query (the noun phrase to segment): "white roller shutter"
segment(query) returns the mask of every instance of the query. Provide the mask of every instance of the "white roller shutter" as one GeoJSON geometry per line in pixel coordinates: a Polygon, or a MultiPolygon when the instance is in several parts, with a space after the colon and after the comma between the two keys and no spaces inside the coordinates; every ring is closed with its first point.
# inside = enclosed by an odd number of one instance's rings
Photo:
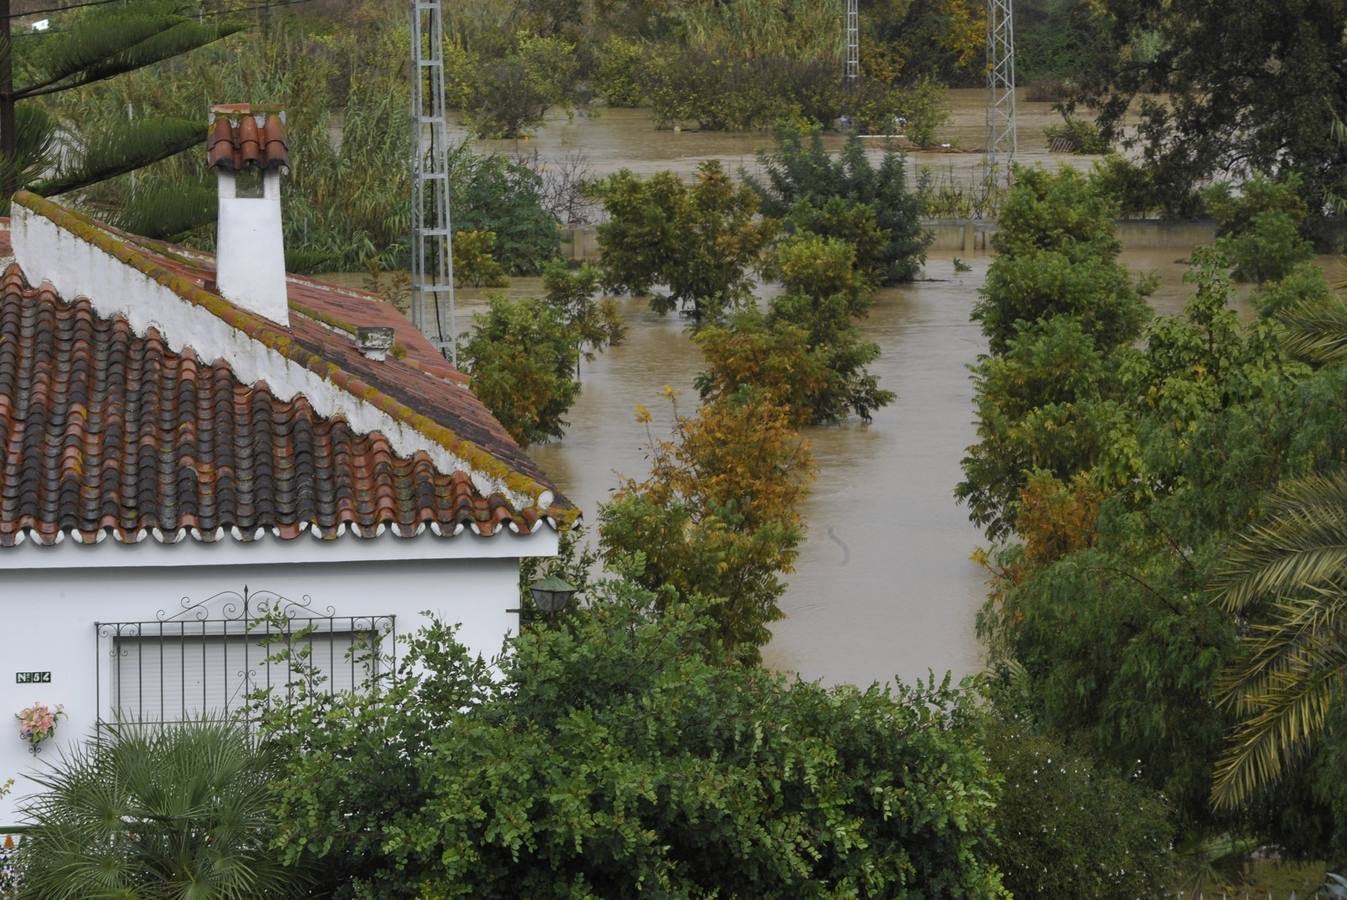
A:
{"type": "Polygon", "coordinates": [[[147,723],[177,722],[204,717],[216,718],[239,712],[249,704],[249,694],[269,687],[275,699],[287,697],[287,686],[306,677],[304,668],[316,669],[311,689],[324,692],[339,692],[362,688],[378,670],[378,660],[370,658],[369,646],[378,646],[378,640],[371,632],[319,631],[291,636],[268,645],[256,634],[224,634],[222,623],[167,623],[160,633],[116,637],[113,651],[110,699],[112,719],[147,723]],[[293,667],[286,660],[273,658],[287,651],[287,643],[291,652],[308,656],[293,667]],[[359,651],[351,653],[358,641],[359,651]]]}

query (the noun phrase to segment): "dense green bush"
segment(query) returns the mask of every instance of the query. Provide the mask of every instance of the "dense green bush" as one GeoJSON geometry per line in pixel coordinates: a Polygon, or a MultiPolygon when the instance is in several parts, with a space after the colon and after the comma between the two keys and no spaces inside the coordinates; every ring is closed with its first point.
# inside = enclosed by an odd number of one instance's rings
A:
{"type": "Polygon", "coordinates": [[[1280,181],[1258,176],[1239,186],[1238,194],[1228,181],[1213,186],[1202,193],[1205,203],[1218,228],[1217,245],[1231,263],[1236,279],[1261,283],[1278,280],[1286,276],[1296,264],[1313,257],[1313,245],[1300,233],[1308,214],[1299,177],[1292,175],[1280,181]]]}
{"type": "Polygon", "coordinates": [[[1202,211],[1202,198],[1191,186],[1175,182],[1167,173],[1131,161],[1112,153],[1094,165],[1093,180],[1101,192],[1112,198],[1118,205],[1119,215],[1130,218],[1143,218],[1153,216],[1174,220],[1191,219],[1202,211]]]}
{"type": "Polygon", "coordinates": [[[993,246],[998,251],[974,310],[974,320],[980,322],[993,353],[1002,353],[1021,324],[1030,324],[1061,315],[1072,315],[1101,348],[1108,349],[1136,339],[1149,312],[1142,301],[1150,286],[1133,278],[1117,259],[1121,248],[1113,231],[1118,206],[1094,179],[1064,166],[1055,174],[1039,169],[1016,168],[1015,186],[1002,205],[993,246]]]}
{"type": "Polygon", "coordinates": [[[912,88],[898,94],[897,98],[900,114],[905,121],[903,134],[917,147],[929,147],[935,145],[939,129],[948,122],[950,110],[944,86],[928,76],[922,76],[912,88]]]}
{"type": "Polygon", "coordinates": [[[773,250],[765,273],[781,282],[784,292],[771,300],[767,324],[774,327],[788,326],[802,329],[825,367],[826,379],[806,398],[811,423],[840,422],[853,414],[868,422],[874,411],[893,402],[895,394],[879,387],[878,379],[865,368],[880,356],[879,345],[863,339],[853,320],[866,314],[870,301],[870,287],[863,273],[857,270],[855,249],[843,240],[805,232],[784,239],[773,250]]]}
{"type": "Polygon", "coordinates": [[[1159,794],[1136,781],[1115,775],[1051,737],[1037,734],[1024,724],[995,718],[988,726],[986,744],[992,769],[1002,780],[995,814],[997,842],[990,858],[1000,870],[1006,886],[1016,898],[1088,898],[1095,900],[1125,900],[1164,896],[1172,887],[1173,866],[1171,813],[1159,794]]]}
{"type": "Polygon", "coordinates": [[[785,57],[749,58],[694,49],[662,50],[650,53],[641,72],[641,89],[659,123],[665,127],[690,121],[707,130],[744,130],[781,124],[826,125],[843,112],[844,96],[836,65],[796,61],[785,57]]]}
{"type": "Polygon", "coordinates": [[[556,218],[544,207],[543,188],[540,175],[528,167],[497,154],[476,155],[465,141],[450,152],[452,221],[456,230],[495,233],[492,256],[511,275],[540,275],[547,263],[559,255],[561,243],[560,231],[556,218]]]}
{"type": "Polygon", "coordinates": [[[603,43],[597,51],[597,63],[594,81],[596,94],[612,107],[639,107],[645,100],[642,84],[643,70],[646,66],[647,52],[640,43],[614,36],[603,43]]]}
{"type": "Polygon", "coordinates": [[[486,312],[473,315],[473,330],[460,348],[460,361],[470,376],[472,390],[522,447],[564,434],[566,423],[564,417],[580,391],[575,375],[579,357],[580,338],[556,309],[540,301],[515,300],[493,297],[486,312]]]}
{"type": "Polygon", "coordinates": [[[919,272],[932,236],[921,224],[922,200],[906,187],[905,158],[896,152],[886,153],[878,169],[870,164],[859,136],[852,135],[840,155],[832,157],[823,146],[820,134],[815,132],[807,145],[799,133],[781,133],[775,152],[759,156],[766,177],[745,179],[762,199],[763,214],[780,218],[793,217],[793,226],[843,240],[865,240],[857,246],[863,255],[856,262],[877,282],[888,284],[912,280],[919,272]],[[859,208],[868,206],[870,214],[859,208]]]}
{"type": "Polygon", "coordinates": [[[1106,154],[1111,149],[1108,141],[1093,122],[1073,117],[1067,117],[1063,123],[1049,126],[1043,130],[1050,149],[1055,150],[1063,146],[1070,152],[1078,154],[1106,154]]]}
{"type": "Polygon", "coordinates": [[[274,788],[281,824],[278,846],[291,861],[312,863],[322,896],[357,897],[915,896],[971,899],[1004,896],[996,872],[984,862],[988,851],[993,788],[966,696],[947,687],[831,689],[724,662],[696,609],[685,604],[652,614],[654,596],[622,581],[600,589],[589,607],[569,614],[550,628],[527,630],[500,661],[497,677],[438,624],[414,635],[398,681],[378,694],[280,711],[268,735],[285,767],[274,788]]]}
{"type": "Polygon", "coordinates": [[[749,302],[753,282],[752,273],[773,230],[771,223],[757,220],[758,198],[752,190],[734,183],[716,160],[702,163],[692,186],[671,172],[661,172],[643,181],[626,169],[613,175],[594,187],[608,214],[608,221],[599,225],[600,267],[606,289],[649,296],[652,309],[662,313],[688,308],[697,324],[717,321],[737,306],[749,302]],[[655,292],[655,286],[663,286],[668,292],[655,292]]]}

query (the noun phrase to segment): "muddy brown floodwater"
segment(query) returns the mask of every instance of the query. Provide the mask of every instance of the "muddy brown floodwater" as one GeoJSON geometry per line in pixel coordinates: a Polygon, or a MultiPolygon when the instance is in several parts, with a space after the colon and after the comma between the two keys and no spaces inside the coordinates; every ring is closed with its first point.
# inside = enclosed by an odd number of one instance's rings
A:
{"type": "MultiPolygon", "coordinates": [[[[983,575],[968,557],[980,538],[951,496],[963,450],[972,441],[971,390],[965,367],[985,345],[969,314],[990,257],[971,257],[972,272],[955,274],[951,255],[933,255],[925,271],[930,280],[880,292],[862,329],[884,352],[873,368],[883,385],[898,392],[897,402],[877,412],[873,421],[807,429],[820,471],[804,512],[809,531],[782,606],[787,618],[775,624],[765,660],[772,666],[831,683],[916,678],[931,670],[963,674],[977,669],[979,657],[972,621],[984,591],[983,575]]],[[[529,451],[591,521],[621,474],[640,476],[645,470],[646,429],[633,418],[637,403],[652,409],[654,435],[667,435],[672,412],[659,393],[666,383],[679,392],[681,411],[692,412],[697,400],[692,382],[702,362],[680,319],[652,314],[641,299],[622,300],[628,339],[583,367],[582,389],[564,439],[529,451]]],[[[482,302],[468,294],[459,313],[466,318],[482,302]]],[[[529,294],[534,285],[519,278],[511,292],[529,294]]]]}
{"type": "MultiPolygon", "coordinates": [[[[781,606],[787,617],[776,624],[764,657],[769,665],[828,683],[907,680],[950,671],[957,677],[979,669],[980,652],[973,625],[986,591],[985,575],[968,557],[985,540],[952,497],[964,449],[975,440],[968,367],[985,348],[985,340],[968,318],[992,256],[963,254],[972,271],[956,273],[951,252],[932,252],[922,281],[881,291],[861,329],[883,352],[871,369],[899,398],[867,424],[856,421],[805,430],[816,456],[818,477],[804,511],[809,531],[781,606]]],[[[692,412],[697,401],[693,381],[702,361],[680,318],[654,315],[641,299],[620,300],[628,331],[627,341],[583,365],[582,392],[571,412],[565,439],[529,451],[593,524],[598,505],[608,498],[620,475],[641,476],[645,471],[646,428],[635,421],[634,406],[646,405],[655,417],[650,427],[655,436],[667,436],[672,414],[660,391],[666,383],[678,391],[681,411],[692,412]]],[[[1179,314],[1193,289],[1183,281],[1189,246],[1124,251],[1123,261],[1133,273],[1155,272],[1160,280],[1151,302],[1159,314],[1179,314]]],[[[482,306],[481,291],[460,294],[460,331],[470,328],[470,315],[482,306]]],[[[526,297],[540,292],[536,279],[516,279],[508,293],[526,297]]],[[[1336,261],[1324,259],[1331,277],[1340,275],[1336,261]]]]}
{"type": "MultiPolygon", "coordinates": [[[[535,153],[545,160],[557,160],[579,152],[590,175],[601,176],[626,168],[644,176],[668,169],[689,176],[703,160],[719,160],[731,171],[758,172],[756,153],[774,146],[771,132],[710,132],[658,130],[649,109],[595,109],[590,113],[580,112],[571,115],[554,108],[527,140],[482,140],[476,145],[508,155],[535,153]]],[[[937,131],[937,142],[949,147],[909,152],[910,173],[928,167],[936,179],[969,189],[978,179],[985,128],[985,90],[973,88],[951,90],[948,94],[950,116],[945,126],[937,131]]],[[[1044,129],[1063,120],[1048,102],[1028,102],[1021,91],[1017,104],[1019,148],[1018,161],[1025,164],[1068,164],[1087,168],[1097,157],[1048,153],[1044,129]]],[[[834,134],[825,136],[825,146],[839,150],[844,139],[834,134]]],[[[883,151],[883,140],[871,140],[867,143],[875,155],[883,151]]],[[[466,135],[468,130],[460,125],[456,130],[458,138],[466,135]]]]}
{"type": "MultiPolygon", "coordinates": [[[[961,676],[979,668],[980,652],[973,625],[986,591],[985,575],[969,558],[983,539],[952,496],[964,450],[975,438],[968,368],[986,344],[969,315],[991,259],[986,253],[962,253],[972,271],[956,273],[951,252],[932,252],[921,282],[881,291],[861,329],[883,352],[871,370],[899,397],[869,422],[806,429],[816,456],[818,477],[804,511],[809,530],[781,605],[786,617],[775,625],[765,656],[769,665],[828,683],[912,680],[931,672],[961,676]]],[[[637,403],[652,410],[651,434],[667,436],[672,415],[660,391],[667,383],[679,393],[681,411],[691,412],[697,403],[693,380],[702,362],[680,319],[653,314],[642,299],[619,300],[628,328],[627,341],[582,366],[582,391],[572,410],[565,439],[529,451],[592,523],[621,475],[643,476],[648,431],[633,418],[637,403]]],[[[546,160],[582,150],[591,175],[626,167],[646,175],[666,168],[688,174],[705,158],[753,170],[755,152],[772,144],[768,134],[659,133],[645,110],[606,110],[596,117],[550,115],[531,142],[482,142],[503,152],[536,150],[546,160]]],[[[1155,271],[1161,279],[1151,302],[1161,314],[1179,313],[1193,289],[1182,282],[1189,246],[1124,251],[1123,261],[1133,272],[1155,271]]],[[[1057,119],[1048,104],[1019,103],[1021,161],[1089,165],[1091,158],[1047,154],[1041,129],[1057,119]]],[[[951,92],[952,118],[942,138],[960,149],[981,146],[983,93],[975,90],[951,92]]],[[[973,152],[918,153],[910,159],[957,183],[974,178],[979,156],[973,152]]],[[[464,290],[459,294],[458,332],[466,332],[485,292],[464,290]]],[[[516,279],[508,293],[535,297],[541,292],[537,279],[516,279]]]]}
{"type": "MultiPolygon", "coordinates": [[[[776,624],[764,657],[771,666],[829,683],[913,680],[931,671],[959,676],[978,670],[981,657],[973,626],[986,589],[984,573],[969,560],[973,550],[985,541],[952,496],[964,450],[975,438],[968,367],[985,348],[985,340],[968,318],[992,257],[987,253],[961,254],[972,270],[956,273],[951,252],[931,252],[921,282],[880,291],[860,330],[882,350],[872,369],[884,387],[896,391],[898,400],[875,414],[873,421],[805,429],[816,456],[818,476],[804,511],[809,531],[780,607],[787,617],[776,624]]],[[[592,522],[622,475],[640,477],[646,472],[647,431],[633,416],[637,403],[653,412],[650,435],[667,436],[673,412],[660,393],[666,384],[677,390],[681,412],[692,413],[698,400],[692,382],[703,363],[680,318],[653,314],[643,299],[619,300],[628,329],[626,341],[582,366],[582,391],[571,411],[565,439],[530,448],[530,453],[592,522]]],[[[1155,272],[1160,282],[1150,301],[1159,314],[1179,314],[1194,290],[1183,281],[1190,246],[1125,250],[1121,260],[1134,273],[1155,272]]],[[[471,328],[471,315],[484,307],[486,291],[466,289],[459,293],[458,320],[460,334],[471,328]]],[[[505,293],[517,296],[539,296],[541,280],[518,278],[505,293]]],[[[1344,274],[1338,258],[1320,258],[1331,280],[1340,281],[1344,274]]],[[[332,280],[361,287],[363,275],[329,275],[332,280]]]]}

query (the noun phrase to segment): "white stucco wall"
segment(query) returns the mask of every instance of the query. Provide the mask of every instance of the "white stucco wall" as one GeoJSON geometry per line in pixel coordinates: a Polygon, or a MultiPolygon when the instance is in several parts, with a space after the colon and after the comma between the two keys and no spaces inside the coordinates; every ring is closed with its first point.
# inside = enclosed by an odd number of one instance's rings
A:
{"type": "Polygon", "coordinates": [[[18,824],[16,800],[35,788],[22,774],[59,754],[58,746],[87,737],[97,717],[96,671],[100,661],[95,622],[154,621],[160,609],[173,614],[184,597],[199,601],[223,591],[266,590],[294,599],[309,595],[314,607],[334,607],[336,616],[395,615],[397,635],[404,637],[423,623],[423,609],[462,625],[459,636],[465,645],[489,660],[499,653],[504,637],[516,627],[516,616],[505,611],[518,605],[518,556],[555,553],[557,536],[549,528],[528,537],[384,538],[368,541],[352,538],[326,544],[308,539],[287,543],[271,540],[243,545],[229,540],[215,545],[105,544],[85,547],[68,541],[55,547],[26,546],[0,552],[0,604],[5,622],[0,628],[0,781],[16,778],[15,792],[0,801],[0,824],[18,824]],[[35,702],[64,705],[68,718],[60,724],[57,737],[34,759],[20,739],[15,713],[35,702]],[[51,684],[15,684],[16,672],[51,671],[51,684]]]}

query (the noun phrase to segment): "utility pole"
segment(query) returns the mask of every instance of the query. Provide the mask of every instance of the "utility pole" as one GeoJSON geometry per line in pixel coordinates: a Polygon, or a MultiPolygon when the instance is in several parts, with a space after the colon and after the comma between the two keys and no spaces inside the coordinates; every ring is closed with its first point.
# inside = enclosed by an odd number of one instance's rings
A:
{"type": "Polygon", "coordinates": [[[1014,45],[1012,0],[987,0],[987,46],[988,94],[986,111],[985,172],[987,186],[1009,182],[1010,171],[1017,149],[1016,125],[1014,45]]]}
{"type": "Polygon", "coordinates": [[[443,24],[441,0],[412,0],[412,273],[411,310],[413,323],[456,365],[457,361],[457,333],[453,271],[447,126],[443,66],[443,24]]]}

